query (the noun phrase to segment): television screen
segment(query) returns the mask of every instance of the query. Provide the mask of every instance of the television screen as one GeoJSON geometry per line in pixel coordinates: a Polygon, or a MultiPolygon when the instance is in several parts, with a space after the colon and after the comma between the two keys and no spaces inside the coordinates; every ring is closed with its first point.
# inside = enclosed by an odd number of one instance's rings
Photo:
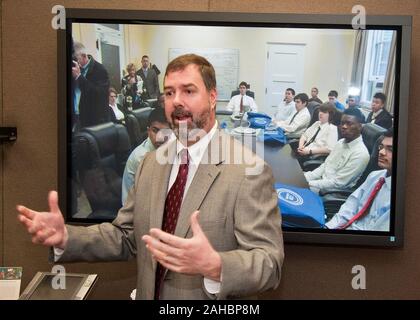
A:
{"type": "Polygon", "coordinates": [[[65,202],[67,222],[97,222],[113,220],[122,206],[130,185],[127,175],[130,169],[127,159],[139,145],[147,143],[150,130],[159,131],[147,121],[150,114],[155,108],[164,108],[164,73],[169,61],[183,54],[194,53],[206,57],[215,68],[218,94],[216,113],[219,129],[247,144],[272,167],[281,215],[285,240],[292,242],[398,246],[403,244],[403,207],[411,21],[410,17],[368,16],[366,26],[354,25],[351,16],[171,12],[66,9],[66,30],[59,32],[59,49],[60,171],[60,192],[65,202]]]}

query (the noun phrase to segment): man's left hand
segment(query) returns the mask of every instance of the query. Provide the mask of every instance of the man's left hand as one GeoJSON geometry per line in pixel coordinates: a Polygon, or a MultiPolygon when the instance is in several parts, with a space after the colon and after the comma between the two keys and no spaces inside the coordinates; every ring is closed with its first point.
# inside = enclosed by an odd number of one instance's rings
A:
{"type": "Polygon", "coordinates": [[[146,246],[154,258],[163,266],[168,269],[175,272],[187,274],[200,274],[209,279],[220,281],[221,271],[221,257],[213,248],[201,228],[198,221],[198,215],[199,211],[195,211],[191,216],[191,226],[194,237],[187,239],[181,238],[165,232],[159,229],[152,228],[149,235],[142,236],[142,240],[146,242],[146,246]]]}

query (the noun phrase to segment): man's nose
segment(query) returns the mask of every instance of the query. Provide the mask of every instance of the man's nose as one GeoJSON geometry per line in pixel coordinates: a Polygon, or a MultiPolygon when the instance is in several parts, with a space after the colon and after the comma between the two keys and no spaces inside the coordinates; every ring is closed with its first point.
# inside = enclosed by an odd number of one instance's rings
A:
{"type": "Polygon", "coordinates": [[[173,95],[173,100],[172,100],[174,105],[178,105],[182,104],[182,98],[180,92],[175,92],[173,95]]]}

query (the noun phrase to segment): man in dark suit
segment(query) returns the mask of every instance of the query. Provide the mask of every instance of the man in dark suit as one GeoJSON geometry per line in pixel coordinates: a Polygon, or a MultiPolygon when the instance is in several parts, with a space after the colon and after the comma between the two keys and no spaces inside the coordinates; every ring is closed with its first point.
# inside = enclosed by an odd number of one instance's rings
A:
{"type": "Polygon", "coordinates": [[[106,69],[90,55],[88,55],[85,46],[78,42],[74,42],[74,53],[73,62],[72,69],[73,113],[73,132],[82,127],[95,125],[106,121],[108,117],[108,100],[109,78],[106,69]]]}
{"type": "Polygon", "coordinates": [[[386,129],[390,129],[393,125],[392,118],[391,114],[384,108],[386,101],[386,95],[382,93],[378,92],[374,96],[372,100],[371,107],[372,112],[369,114],[366,122],[369,123],[373,123],[382,127],[386,129]]]}
{"type": "Polygon", "coordinates": [[[150,67],[150,63],[148,55],[144,55],[141,60],[142,68],[137,71],[137,75],[139,75],[143,81],[143,91],[142,98],[146,100],[149,99],[157,99],[160,93],[158,78],[158,75],[155,69],[150,67]]]}

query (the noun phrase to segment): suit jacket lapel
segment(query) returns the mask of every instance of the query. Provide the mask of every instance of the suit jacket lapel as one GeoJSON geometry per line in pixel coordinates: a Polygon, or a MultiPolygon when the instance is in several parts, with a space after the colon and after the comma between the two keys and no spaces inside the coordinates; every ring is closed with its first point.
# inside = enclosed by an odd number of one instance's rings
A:
{"type": "Polygon", "coordinates": [[[164,159],[157,159],[160,161],[165,161],[165,164],[160,164],[157,160],[155,164],[156,179],[152,180],[151,191],[150,189],[151,194],[150,215],[151,215],[150,222],[150,228],[157,228],[161,229],[165,203],[170,175],[171,170],[173,161],[176,154],[176,142],[171,142],[165,149],[156,151],[156,156],[163,155],[164,159]]]}
{"type": "Polygon", "coordinates": [[[198,168],[182,204],[180,211],[174,235],[185,238],[190,228],[190,216],[195,210],[199,210],[203,201],[215,179],[216,179],[220,172],[218,165],[224,161],[224,147],[223,138],[227,137],[216,132],[205,152],[202,160],[198,168]]]}

